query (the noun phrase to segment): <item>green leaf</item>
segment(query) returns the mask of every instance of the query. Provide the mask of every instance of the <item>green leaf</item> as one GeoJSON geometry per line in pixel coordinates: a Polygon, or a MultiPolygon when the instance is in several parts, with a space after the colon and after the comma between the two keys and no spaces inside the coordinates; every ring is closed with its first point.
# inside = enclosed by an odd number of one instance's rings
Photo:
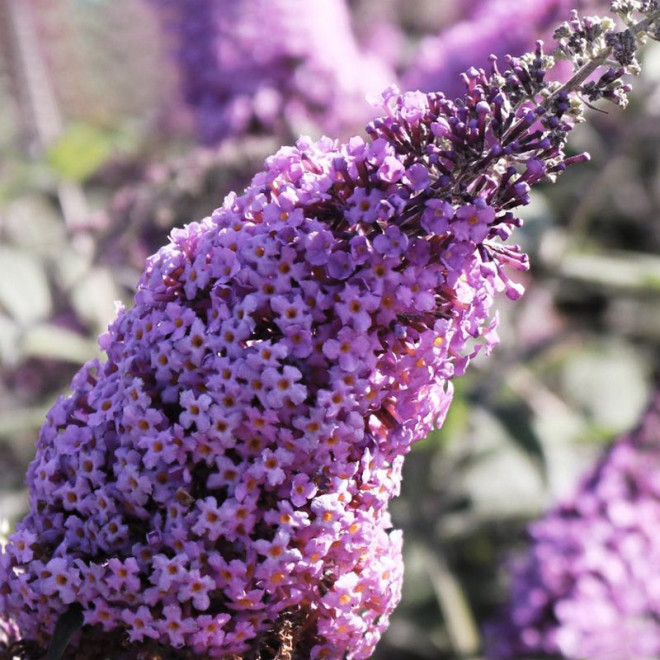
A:
{"type": "Polygon", "coordinates": [[[75,633],[82,627],[84,618],[83,619],[82,608],[79,604],[73,603],[69,607],[58,619],[47,652],[45,660],[61,660],[67,647],[75,633]]]}
{"type": "Polygon", "coordinates": [[[67,361],[80,365],[98,354],[95,342],[71,330],[51,324],[44,323],[30,328],[24,334],[22,349],[24,355],[35,357],[42,357],[67,361]]]}
{"type": "Polygon", "coordinates": [[[88,270],[83,277],[76,283],[71,292],[71,300],[79,318],[92,325],[95,333],[104,330],[116,314],[116,301],[121,298],[121,292],[109,269],[101,267],[96,267],[88,270]]]}
{"type": "Polygon", "coordinates": [[[598,254],[582,253],[565,255],[559,265],[559,271],[562,276],[580,282],[614,291],[639,293],[646,292],[654,293],[660,291],[660,259],[657,255],[618,251],[611,251],[598,254]]]}
{"type": "Polygon", "coordinates": [[[21,358],[20,344],[22,333],[21,325],[14,320],[0,311],[0,369],[8,365],[14,366],[21,358]]]}
{"type": "Polygon", "coordinates": [[[48,281],[41,261],[28,251],[8,246],[0,248],[0,308],[4,309],[10,316],[20,324],[28,325],[50,316],[52,304],[48,281]]]}
{"type": "Polygon", "coordinates": [[[20,409],[12,408],[11,412],[4,412],[0,413],[0,438],[5,438],[10,440],[20,434],[38,430],[42,424],[52,404],[52,400],[47,406],[42,406],[20,409]]]}
{"type": "Polygon", "coordinates": [[[112,141],[106,133],[90,125],[81,123],[73,125],[65,131],[63,135],[51,145],[47,152],[46,160],[58,175],[64,179],[76,181],[83,181],[98,169],[110,156],[113,150],[112,141]]]}
{"type": "Polygon", "coordinates": [[[493,405],[492,412],[507,431],[512,441],[531,461],[539,471],[541,477],[545,483],[548,477],[546,457],[542,442],[534,427],[534,417],[530,409],[520,401],[508,401],[493,405]]]}

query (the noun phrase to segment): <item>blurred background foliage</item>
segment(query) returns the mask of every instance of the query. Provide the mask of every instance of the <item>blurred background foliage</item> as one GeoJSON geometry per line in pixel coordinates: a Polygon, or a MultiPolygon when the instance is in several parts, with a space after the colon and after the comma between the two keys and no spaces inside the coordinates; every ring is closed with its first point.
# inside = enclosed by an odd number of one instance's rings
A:
{"type": "MultiPolygon", "coordinates": [[[[577,478],[615,434],[632,427],[657,383],[660,368],[660,47],[645,51],[642,74],[627,110],[590,111],[589,122],[575,131],[572,149],[591,152],[592,162],[572,168],[556,185],[535,190],[519,239],[530,254],[532,269],[523,277],[528,293],[517,303],[499,302],[501,344],[489,358],[479,357],[469,374],[456,384],[456,397],[445,425],[416,446],[406,461],[402,496],[393,503],[393,519],[405,534],[406,575],[403,601],[376,656],[388,660],[479,657],[480,628],[507,596],[502,560],[524,547],[524,527],[552,502],[570,492],[577,478]]],[[[129,304],[145,258],[165,242],[170,228],[207,215],[231,189],[240,189],[283,138],[277,135],[245,136],[203,149],[195,144],[191,118],[177,97],[177,75],[170,56],[171,46],[151,5],[141,0],[0,0],[0,517],[14,521],[28,509],[22,478],[45,412],[65,389],[79,365],[97,353],[96,338],[114,314],[115,300],[129,304]]],[[[468,16],[475,4],[456,0],[353,0],[350,5],[357,36],[374,42],[374,25],[397,31],[399,68],[424,36],[440,34],[468,16]]]]}

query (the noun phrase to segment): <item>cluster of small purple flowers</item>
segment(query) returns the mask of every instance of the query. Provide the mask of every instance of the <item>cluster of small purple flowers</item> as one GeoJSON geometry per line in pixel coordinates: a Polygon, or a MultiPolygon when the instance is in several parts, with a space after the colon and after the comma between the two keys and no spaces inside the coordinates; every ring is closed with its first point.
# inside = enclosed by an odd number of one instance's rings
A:
{"type": "Polygon", "coordinates": [[[616,440],[608,452],[585,477],[572,498],[560,504],[529,529],[531,544],[528,555],[514,568],[511,603],[501,622],[492,627],[489,648],[490,657],[501,659],[545,657],[650,660],[660,657],[660,581],[656,574],[660,559],[660,546],[656,532],[660,519],[660,395],[656,395],[637,430],[616,440]]]}
{"type": "MultiPolygon", "coordinates": [[[[452,400],[448,379],[463,372],[480,336],[489,347],[496,340],[489,309],[496,290],[519,293],[502,272],[502,263],[524,264],[515,250],[498,245],[516,222],[501,206],[523,203],[529,184],[543,176],[544,165],[534,158],[503,181],[476,179],[472,192],[459,185],[456,201],[448,191],[457,185],[454,159],[472,154],[500,163],[501,135],[510,121],[497,88],[473,86],[465,105],[455,106],[441,95],[386,95],[387,116],[370,126],[371,142],[355,137],[342,147],[330,140],[303,140],[271,157],[243,196],[230,195],[213,216],[172,233],[171,243],[150,260],[131,311],[122,310],[101,342],[108,361],[88,363],[73,381],[73,396],[60,400],[47,417],[29,473],[31,514],[20,524],[3,556],[2,611],[13,619],[24,637],[45,641],[68,603],[82,604],[86,625],[102,630],[124,627],[131,642],[152,638],[174,647],[185,645],[218,656],[246,651],[251,641],[292,617],[310,623],[309,657],[368,657],[400,596],[400,534],[389,531],[388,502],[399,490],[401,460],[413,441],[424,437],[452,400]]],[[[518,146],[519,157],[534,145],[518,146]]]]}
{"type": "MultiPolygon", "coordinates": [[[[503,243],[520,223],[511,210],[527,202],[531,185],[560,171],[570,162],[561,151],[577,114],[568,89],[544,82],[549,61],[540,47],[502,72],[493,59],[490,74],[472,69],[464,76],[467,92],[461,100],[451,101],[442,94],[385,92],[384,115],[367,126],[369,140],[356,137],[345,142],[303,139],[271,156],[241,197],[231,193],[211,216],[172,233],[170,243],[149,259],[131,310],[122,309],[100,341],[108,360],[90,362],[74,377],[71,396],[60,399],[47,415],[28,474],[31,512],[18,525],[0,559],[0,618],[16,638],[46,645],[59,618],[76,605],[85,623],[75,644],[82,655],[110,634],[133,659],[157,646],[225,659],[262,650],[298,658],[368,658],[399,599],[402,573],[400,533],[391,529],[387,504],[398,493],[403,456],[442,419],[452,398],[451,379],[463,373],[473,355],[497,342],[491,307],[496,293],[521,294],[504,269],[526,267],[520,250],[503,243]]],[[[596,92],[606,96],[625,69],[607,69],[596,92]]],[[[602,41],[596,20],[588,28],[602,41]]]]}
{"type": "Polygon", "coordinates": [[[173,38],[184,101],[193,111],[199,138],[203,143],[214,144],[229,136],[263,132],[289,136],[320,129],[333,135],[343,134],[368,119],[364,95],[379,92],[394,78],[382,60],[361,50],[351,29],[349,12],[344,0],[286,0],[277,2],[260,0],[152,0],[173,38]]]}

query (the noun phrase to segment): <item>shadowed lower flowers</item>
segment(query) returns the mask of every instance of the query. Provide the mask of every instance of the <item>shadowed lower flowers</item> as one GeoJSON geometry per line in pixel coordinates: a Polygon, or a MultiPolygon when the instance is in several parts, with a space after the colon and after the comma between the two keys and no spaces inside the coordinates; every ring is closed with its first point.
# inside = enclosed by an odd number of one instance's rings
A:
{"type": "MultiPolygon", "coordinates": [[[[569,84],[546,83],[545,74],[552,61],[539,45],[533,54],[465,74],[466,94],[456,102],[440,94],[385,92],[381,117],[367,126],[368,140],[356,136],[345,143],[304,138],[271,156],[242,195],[230,194],[211,216],[173,232],[169,244],[148,260],[131,309],[121,309],[100,342],[107,360],[87,363],[74,378],[71,395],[60,399],[47,415],[28,474],[31,511],[17,527],[0,558],[0,608],[7,644],[47,646],[57,622],[80,611],[84,622],[73,641],[72,657],[171,658],[369,658],[399,599],[402,575],[401,534],[391,528],[387,504],[398,493],[403,456],[443,418],[452,398],[451,380],[464,372],[472,356],[497,342],[491,306],[497,292],[517,298],[522,292],[505,271],[525,268],[525,256],[504,242],[521,222],[511,210],[528,202],[529,186],[553,176],[583,156],[564,157],[566,135],[580,116],[578,93],[624,102],[621,74],[635,66],[630,50],[617,51],[624,38],[611,35],[612,21],[576,18],[559,33],[560,51],[577,65],[569,84]],[[587,82],[601,64],[605,73],[587,82]]],[[[651,17],[629,29],[632,40],[651,25],[651,17]]]]}

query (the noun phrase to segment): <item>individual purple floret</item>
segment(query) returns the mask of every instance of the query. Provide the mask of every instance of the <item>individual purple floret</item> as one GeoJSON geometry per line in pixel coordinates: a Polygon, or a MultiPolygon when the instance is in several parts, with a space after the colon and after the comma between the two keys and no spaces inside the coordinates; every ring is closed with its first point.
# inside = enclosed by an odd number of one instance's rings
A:
{"type": "MultiPolygon", "coordinates": [[[[9,629],[8,644],[47,646],[57,624],[82,616],[83,624],[72,644],[76,658],[221,658],[368,659],[399,599],[402,575],[401,534],[391,529],[387,504],[399,491],[403,458],[413,444],[442,421],[452,398],[451,379],[462,374],[480,348],[490,349],[497,340],[491,306],[498,291],[516,299],[522,292],[505,271],[525,268],[525,258],[515,246],[503,243],[520,223],[511,210],[528,202],[529,188],[583,157],[565,158],[562,146],[580,111],[570,95],[583,87],[584,71],[567,88],[544,83],[549,60],[541,47],[501,72],[494,60],[489,74],[472,69],[465,75],[466,95],[456,103],[439,94],[385,92],[381,117],[367,126],[368,140],[356,136],[345,143],[305,138],[273,155],[242,195],[230,194],[211,216],[171,233],[170,243],[149,259],[130,310],[123,309],[99,341],[107,360],[88,362],[73,379],[71,396],[60,399],[48,413],[28,475],[31,512],[20,522],[0,557],[0,630],[9,629]]],[[[595,18],[587,40],[562,39],[589,64],[611,52],[595,18]]],[[[607,68],[591,92],[621,102],[619,78],[626,68],[607,68]]],[[[583,24],[576,18],[568,36],[583,24]]]]}
{"type": "Polygon", "coordinates": [[[288,138],[302,131],[337,135],[349,129],[349,134],[369,117],[365,100],[367,94],[380,92],[392,79],[392,75],[377,58],[361,51],[351,30],[350,16],[344,0],[190,0],[152,0],[172,37],[184,102],[192,109],[199,139],[206,144],[215,144],[226,138],[247,133],[268,133],[288,138]]]}
{"type": "Polygon", "coordinates": [[[500,660],[558,657],[575,660],[586,658],[597,660],[653,660],[660,657],[660,581],[657,576],[657,567],[660,563],[660,544],[656,532],[660,518],[660,393],[656,395],[635,431],[616,440],[601,460],[583,479],[572,498],[558,505],[529,529],[531,545],[527,555],[514,567],[511,602],[501,622],[492,627],[488,645],[489,657],[500,660]]]}

